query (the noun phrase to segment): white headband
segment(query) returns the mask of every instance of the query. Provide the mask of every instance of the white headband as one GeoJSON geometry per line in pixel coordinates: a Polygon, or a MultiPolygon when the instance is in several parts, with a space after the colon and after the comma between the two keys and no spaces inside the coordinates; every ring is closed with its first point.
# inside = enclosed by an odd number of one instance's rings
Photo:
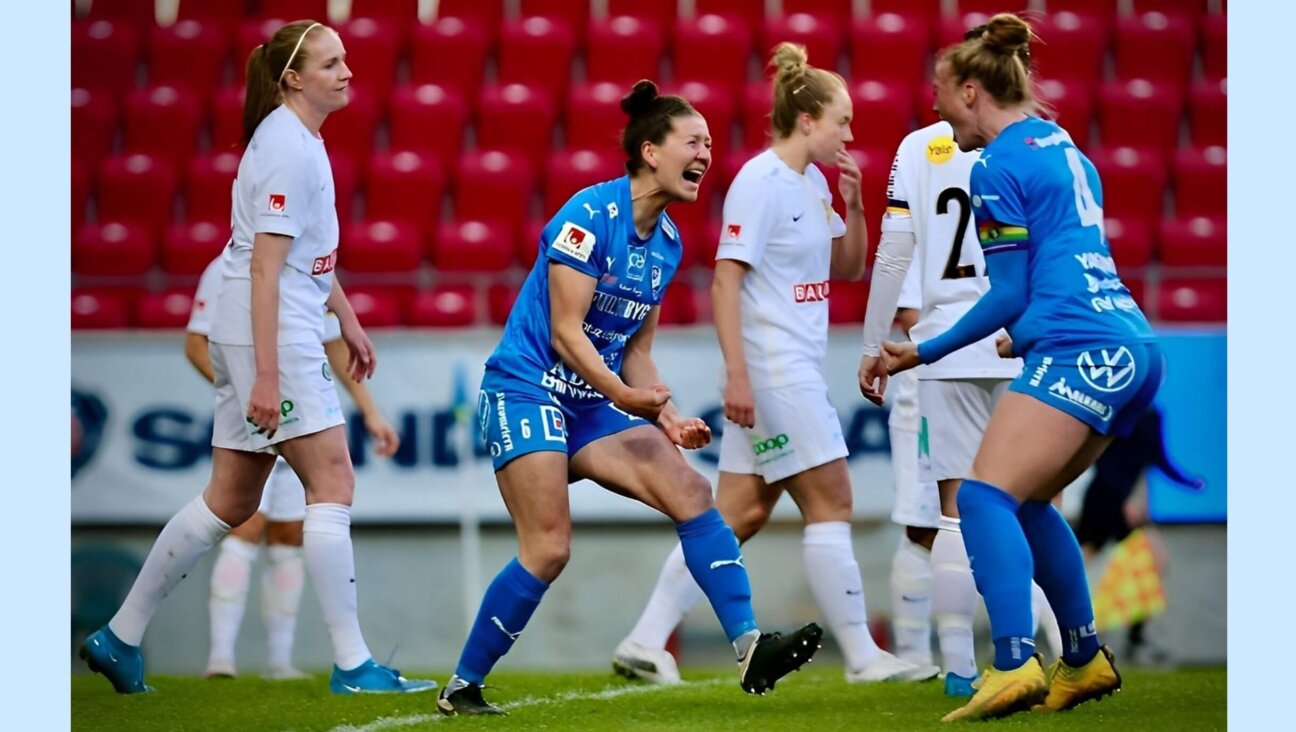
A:
{"type": "Polygon", "coordinates": [[[306,36],[313,28],[322,25],[317,22],[312,24],[302,33],[292,51],[287,62],[282,70],[278,80],[278,84],[282,84],[284,76],[289,69],[306,36]]]}

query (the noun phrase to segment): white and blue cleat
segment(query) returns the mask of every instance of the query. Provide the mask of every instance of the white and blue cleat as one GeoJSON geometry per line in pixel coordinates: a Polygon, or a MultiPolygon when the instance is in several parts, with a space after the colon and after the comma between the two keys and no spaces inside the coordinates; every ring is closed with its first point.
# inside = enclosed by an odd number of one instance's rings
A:
{"type": "Polygon", "coordinates": [[[124,643],[106,625],[86,638],[79,651],[79,657],[86,661],[91,671],[104,675],[110,682],[118,693],[127,694],[150,692],[155,690],[144,683],[144,666],[140,647],[124,643]]]}
{"type": "Polygon", "coordinates": [[[330,680],[330,691],[335,694],[347,695],[352,694],[414,693],[437,689],[437,682],[430,680],[410,680],[400,675],[399,671],[376,663],[372,658],[352,670],[342,670],[335,665],[330,680]]]}
{"type": "Polygon", "coordinates": [[[979,678],[979,674],[969,678],[950,672],[945,675],[945,696],[959,698],[973,696],[977,687],[976,683],[979,678]]]}

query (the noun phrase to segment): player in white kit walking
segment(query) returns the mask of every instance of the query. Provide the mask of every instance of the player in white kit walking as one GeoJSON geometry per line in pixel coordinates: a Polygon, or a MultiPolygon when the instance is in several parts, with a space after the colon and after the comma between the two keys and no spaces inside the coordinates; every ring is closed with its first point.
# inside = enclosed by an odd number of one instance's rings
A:
{"type": "Polygon", "coordinates": [[[180,510],[161,531],[124,603],[108,624],[88,637],[80,652],[94,671],[104,674],[119,693],[147,692],[140,642],[161,601],[217,541],[254,514],[277,455],[282,454],[307,486],[303,557],[331,637],[336,660],[329,688],[339,694],[419,691],[435,687],[435,682],[410,681],[374,661],[360,630],[349,516],[355,481],[336,389],[328,379],[323,343],[326,308],[338,314],[342,336],[350,352],[349,371],[358,380],[371,376],[376,364],[375,352],[333,272],[337,259],[338,229],[332,174],[320,129],[329,114],[346,106],[351,76],[340,37],[318,22],[300,21],[284,26],[249,55],[244,113],[244,151],[233,189],[232,237],[222,256],[220,293],[210,339],[216,396],[211,479],[205,491],[180,510]]]}
{"type": "MultiPolygon", "coordinates": [[[[804,554],[807,581],[846,658],[848,681],[915,680],[934,677],[939,669],[909,664],[879,649],[870,636],[860,574],[851,539],[852,492],[845,459],[847,452],[838,415],[830,403],[823,368],[827,340],[829,279],[858,280],[864,273],[867,241],[858,167],[844,148],[851,139],[852,104],[840,76],[808,65],[804,47],[784,42],[774,51],[774,144],[745,164],[729,188],[712,289],[715,324],[725,362],[724,408],[730,425],[722,435],[716,504],[740,540],[747,540],[762,528],[784,490],[792,494],[805,519],[804,554]],[[840,190],[847,207],[846,222],[832,209],[828,184],[814,162],[841,167],[840,190]]],[[[664,648],[667,637],[701,595],[678,546],[668,558],[642,617],[614,654],[614,667],[622,674],[661,684],[680,680],[676,663],[664,648]]]]}
{"type": "MultiPolygon", "coordinates": [[[[235,643],[244,614],[252,567],[263,539],[266,543],[268,564],[262,576],[262,615],[267,641],[267,679],[288,680],[307,677],[292,665],[291,656],[304,575],[302,551],[305,510],[305,489],[301,481],[280,456],[267,481],[257,513],[222,540],[212,570],[209,609],[211,647],[204,675],[209,678],[236,677],[235,643]]],[[[378,456],[387,457],[399,450],[400,436],[382,414],[365,385],[347,374],[348,349],[341,339],[339,319],[331,313],[326,316],[324,346],[329,365],[328,376],[343,384],[362,417],[378,456]]],[[[219,256],[203,271],[194,299],[185,342],[185,356],[203,377],[214,383],[208,339],[214,319],[221,281],[219,256]]]]}

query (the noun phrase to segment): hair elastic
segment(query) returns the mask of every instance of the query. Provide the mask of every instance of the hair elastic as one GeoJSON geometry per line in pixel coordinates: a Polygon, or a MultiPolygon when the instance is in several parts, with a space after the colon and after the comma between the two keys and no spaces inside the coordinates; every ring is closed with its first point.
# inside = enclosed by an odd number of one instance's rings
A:
{"type": "Polygon", "coordinates": [[[292,51],[278,79],[278,84],[282,84],[284,76],[289,69],[304,40],[305,37],[313,28],[322,25],[316,22],[308,26],[306,30],[302,33],[292,51]]]}

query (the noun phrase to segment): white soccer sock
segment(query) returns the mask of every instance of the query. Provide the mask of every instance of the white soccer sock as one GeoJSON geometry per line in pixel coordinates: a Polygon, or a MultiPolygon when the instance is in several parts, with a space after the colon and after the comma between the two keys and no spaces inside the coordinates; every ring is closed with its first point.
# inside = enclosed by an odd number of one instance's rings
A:
{"type": "Polygon", "coordinates": [[[879,650],[870,633],[859,567],[854,557],[850,522],[839,521],[805,525],[803,541],[803,549],[807,580],[819,606],[843,653],[848,670],[861,670],[877,657],[879,650]]]}
{"type": "Polygon", "coordinates": [[[307,505],[303,531],[305,567],[310,576],[334,648],[335,662],[340,669],[351,670],[372,657],[363,638],[358,621],[358,607],[354,560],[350,529],[350,506],[328,502],[307,505]]]}
{"type": "Polygon", "coordinates": [[[180,581],[186,577],[201,556],[210,550],[231,528],[213,514],[203,500],[201,494],[187,504],[164,526],[120,609],[109,622],[109,628],[119,639],[130,645],[139,645],[150,621],[161,602],[180,581]]]}
{"type": "Polygon", "coordinates": [[[626,640],[653,649],[664,649],[671,634],[691,609],[704,598],[704,593],[693,578],[686,565],[681,544],[677,543],[663,565],[658,580],[643,612],[626,640]]]}
{"type": "Polygon", "coordinates": [[[957,519],[941,517],[943,528],[939,530],[933,544],[932,561],[934,578],[933,605],[940,648],[945,671],[969,678],[977,673],[974,649],[973,618],[979,599],[962,536],[958,530],[946,527],[957,526],[957,519]]]}
{"type": "Polygon", "coordinates": [[[283,669],[291,667],[292,648],[303,586],[304,569],[303,550],[300,546],[272,545],[267,548],[269,563],[262,575],[262,616],[266,629],[268,649],[268,664],[271,669],[283,669]]]}
{"type": "Polygon", "coordinates": [[[1032,581],[1032,608],[1038,647],[1038,637],[1042,634],[1047,640],[1053,657],[1061,656],[1063,649],[1061,632],[1056,618],[1042,588],[1032,581]]]}
{"type": "Polygon", "coordinates": [[[892,627],[896,642],[896,656],[923,666],[932,664],[931,625],[933,574],[930,551],[903,535],[892,561],[890,586],[891,590],[893,614],[892,627]]]}
{"type": "Polygon", "coordinates": [[[226,661],[232,664],[235,657],[235,644],[245,609],[252,568],[258,552],[258,545],[247,542],[235,536],[226,536],[221,543],[212,571],[209,602],[210,636],[211,641],[209,664],[216,661],[226,661]]]}

